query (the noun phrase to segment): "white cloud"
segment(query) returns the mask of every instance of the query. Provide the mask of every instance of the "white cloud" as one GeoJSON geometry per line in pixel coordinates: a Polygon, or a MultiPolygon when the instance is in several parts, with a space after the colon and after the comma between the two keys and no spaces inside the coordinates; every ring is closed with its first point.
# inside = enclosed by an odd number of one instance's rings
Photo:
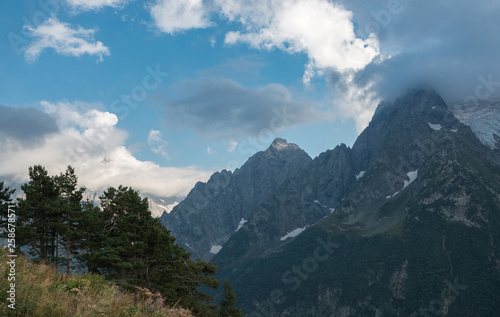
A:
{"type": "Polygon", "coordinates": [[[162,134],[159,130],[155,130],[151,129],[148,135],[148,143],[152,142],[156,142],[162,140],[162,134]]]}
{"type": "Polygon", "coordinates": [[[162,133],[158,130],[153,130],[153,129],[149,131],[148,140],[148,144],[153,152],[162,156],[166,158],[166,159],[170,159],[170,157],[166,149],[168,145],[168,142],[163,139],[163,137],[162,133]]]}
{"type": "Polygon", "coordinates": [[[208,27],[212,25],[209,18],[209,10],[203,6],[203,0],[157,0],[156,4],[151,7],[150,12],[157,27],[163,32],[172,34],[176,32],[192,29],[208,27]]]}
{"type": "Polygon", "coordinates": [[[233,140],[231,140],[230,142],[229,140],[228,151],[229,153],[234,152],[236,149],[238,145],[238,142],[233,140]]]}
{"type": "Polygon", "coordinates": [[[369,82],[367,85],[363,86],[354,82],[354,73],[350,72],[340,76],[338,80],[334,85],[335,94],[333,102],[333,105],[339,117],[343,119],[353,118],[356,123],[356,129],[359,134],[368,126],[377,106],[381,100],[372,88],[375,83],[374,81],[369,82]]]}
{"type": "Polygon", "coordinates": [[[373,86],[372,82],[366,87],[359,87],[354,82],[353,76],[368,65],[382,61],[389,56],[380,53],[379,42],[374,34],[361,39],[356,33],[353,21],[354,13],[346,9],[343,5],[327,0],[251,0],[247,1],[231,0],[214,0],[211,6],[204,6],[201,0],[192,0],[181,6],[178,1],[162,0],[151,10],[159,29],[167,33],[194,28],[206,27],[210,25],[209,18],[211,14],[217,13],[221,17],[231,22],[230,26],[236,26],[235,30],[226,33],[224,43],[229,46],[242,43],[259,50],[269,50],[278,49],[291,54],[304,54],[308,57],[303,76],[303,82],[307,87],[315,77],[322,77],[326,73],[337,72],[342,79],[340,84],[346,91],[337,89],[335,99],[335,107],[342,118],[355,118],[359,132],[369,122],[377,101],[368,89],[373,86]],[[193,17],[191,21],[185,12],[190,12],[193,17]]]}
{"type": "Polygon", "coordinates": [[[32,36],[34,40],[24,49],[25,59],[32,62],[36,60],[44,49],[52,48],[59,54],[78,57],[85,54],[94,55],[98,55],[101,62],[104,55],[109,56],[110,54],[109,50],[102,42],[93,40],[96,29],[87,29],[80,27],[73,29],[68,23],[60,22],[57,18],[51,17],[41,25],[34,28],[30,26],[24,26],[32,36]]]}
{"type": "Polygon", "coordinates": [[[226,0],[215,0],[213,6],[204,5],[202,0],[158,0],[156,4],[151,7],[151,13],[158,28],[163,32],[172,34],[179,31],[197,28],[205,28],[211,26],[210,15],[215,12],[230,21],[238,22],[243,30],[227,32],[224,43],[231,45],[239,42],[246,43],[255,48],[269,50],[276,48],[291,53],[305,53],[309,57],[309,61],[303,82],[308,83],[317,70],[332,68],[340,72],[362,69],[374,59],[379,53],[378,42],[373,36],[365,40],[357,37],[354,31],[353,13],[347,10],[341,5],[332,3],[327,0],[254,0],[250,1],[226,0]]]}
{"type": "Polygon", "coordinates": [[[121,7],[128,3],[128,0],[66,0],[67,3],[74,8],[80,10],[84,11],[93,10],[97,10],[107,6],[116,8],[121,7]]]}
{"type": "Polygon", "coordinates": [[[208,154],[211,155],[215,153],[215,150],[213,148],[209,147],[207,147],[207,150],[206,148],[208,154]]]}
{"type": "Polygon", "coordinates": [[[142,192],[146,192],[161,197],[181,197],[187,195],[197,181],[206,181],[212,173],[193,167],[161,167],[153,162],[141,161],[134,157],[123,144],[128,135],[125,131],[115,128],[118,120],[115,114],[91,108],[96,105],[63,102],[55,104],[47,102],[42,102],[45,111],[53,115],[58,113],[59,132],[45,136],[45,140],[36,146],[26,146],[15,139],[7,137],[2,143],[2,150],[0,154],[0,176],[12,178],[18,182],[24,182],[28,180],[28,167],[38,164],[45,166],[52,175],[65,171],[66,165],[72,165],[75,169],[81,184],[92,190],[98,190],[121,185],[130,186],[142,192]]]}
{"type": "Polygon", "coordinates": [[[283,1],[271,0],[250,1],[242,4],[233,0],[217,0],[223,14],[230,20],[237,20],[245,27],[244,32],[233,31],[226,34],[225,43],[230,45],[240,42],[246,43],[255,48],[269,50],[276,48],[292,53],[305,53],[310,59],[304,79],[307,84],[316,69],[331,68],[340,72],[362,69],[372,61],[379,53],[378,44],[374,37],[364,40],[357,37],[354,31],[353,14],[342,6],[325,0],[287,0],[283,1]]]}

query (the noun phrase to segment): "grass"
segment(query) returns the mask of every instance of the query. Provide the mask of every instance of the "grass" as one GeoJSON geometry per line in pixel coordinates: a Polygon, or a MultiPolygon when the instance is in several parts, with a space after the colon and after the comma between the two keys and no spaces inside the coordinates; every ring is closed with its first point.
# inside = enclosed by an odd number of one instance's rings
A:
{"type": "Polygon", "coordinates": [[[63,278],[64,274],[50,266],[42,263],[38,264],[34,263],[23,256],[15,257],[15,282],[8,280],[9,269],[7,253],[6,249],[0,248],[0,316],[67,317],[107,316],[120,317],[166,316],[171,317],[192,317],[191,313],[181,308],[173,308],[164,306],[160,294],[154,294],[147,290],[139,289],[135,292],[127,292],[108,281],[102,276],[94,274],[81,274],[63,278]],[[5,298],[10,288],[10,283],[15,283],[15,311],[7,306],[11,303],[5,298]]]}

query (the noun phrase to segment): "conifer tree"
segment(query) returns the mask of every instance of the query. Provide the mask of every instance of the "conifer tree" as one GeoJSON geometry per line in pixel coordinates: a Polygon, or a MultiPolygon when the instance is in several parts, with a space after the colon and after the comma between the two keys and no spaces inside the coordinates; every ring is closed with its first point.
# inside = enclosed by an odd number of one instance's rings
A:
{"type": "MultiPolygon", "coordinates": [[[[4,187],[4,182],[0,182],[0,224],[1,228],[7,228],[8,216],[8,209],[9,205],[12,205],[12,201],[11,196],[14,192],[16,190],[11,190],[7,187],[4,187]]],[[[4,230],[3,229],[1,237],[6,239],[8,232],[9,231],[4,230]]]]}
{"type": "Polygon", "coordinates": [[[21,187],[27,197],[19,199],[17,216],[18,216],[17,240],[20,245],[25,245],[30,247],[29,253],[34,256],[37,256],[39,260],[53,262],[57,261],[56,256],[56,237],[60,235],[61,225],[60,227],[61,215],[59,205],[59,192],[52,178],[48,174],[45,168],[39,164],[29,168],[29,175],[30,181],[21,187]]]}
{"type": "Polygon", "coordinates": [[[242,312],[240,308],[235,308],[234,305],[236,301],[236,295],[232,287],[227,279],[226,278],[224,285],[224,298],[222,302],[221,301],[220,311],[219,313],[220,317],[243,317],[242,312]]]}
{"type": "Polygon", "coordinates": [[[66,274],[69,275],[70,271],[71,252],[74,248],[72,242],[72,237],[78,236],[78,225],[81,220],[77,217],[81,215],[81,202],[85,188],[77,188],[78,179],[73,168],[69,166],[64,174],[62,173],[54,178],[55,183],[59,192],[60,206],[60,214],[61,218],[58,220],[59,226],[58,225],[59,231],[63,233],[61,239],[65,241],[66,261],[66,274]]]}
{"type": "Polygon", "coordinates": [[[4,186],[4,181],[0,182],[0,204],[9,204],[12,200],[11,201],[11,196],[14,192],[16,190],[11,190],[7,187],[4,186]]]}
{"type": "Polygon", "coordinates": [[[137,191],[127,187],[119,186],[118,189],[111,187],[100,197],[104,220],[102,229],[104,234],[103,242],[103,246],[97,255],[97,259],[101,271],[108,276],[121,282],[135,285],[138,280],[143,280],[144,276],[146,251],[148,247],[146,241],[150,223],[152,218],[149,211],[147,199],[141,199],[137,191]]]}
{"type": "Polygon", "coordinates": [[[211,304],[212,298],[198,289],[201,287],[218,288],[219,282],[214,276],[217,268],[211,263],[207,263],[199,260],[194,261],[190,259],[190,254],[176,244],[169,231],[156,219],[151,216],[147,199],[141,199],[137,191],[127,187],[120,186],[116,189],[111,187],[100,197],[102,210],[101,239],[101,246],[93,250],[91,258],[96,270],[127,287],[135,285],[156,289],[161,293],[167,304],[173,305],[180,300],[179,305],[192,309],[197,316],[217,316],[217,307],[211,304]]]}
{"type": "Polygon", "coordinates": [[[103,229],[104,217],[104,213],[88,199],[82,202],[82,207],[78,216],[75,217],[78,219],[77,229],[72,236],[74,247],[74,256],[87,271],[93,273],[99,273],[99,267],[96,255],[101,248],[102,247],[105,236],[103,229]]]}

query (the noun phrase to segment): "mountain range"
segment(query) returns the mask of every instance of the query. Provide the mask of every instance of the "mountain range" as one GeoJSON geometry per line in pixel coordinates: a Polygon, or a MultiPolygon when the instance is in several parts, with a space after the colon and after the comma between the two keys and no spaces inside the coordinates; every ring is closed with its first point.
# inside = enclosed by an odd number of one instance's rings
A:
{"type": "Polygon", "coordinates": [[[251,157],[242,167],[232,172],[226,170],[213,174],[207,183],[198,182],[184,200],[180,203],[169,213],[164,213],[161,218],[162,223],[169,229],[176,238],[178,243],[189,251],[195,256],[205,260],[210,260],[220,249],[222,245],[250,219],[253,210],[264,201],[285,182],[309,164],[312,160],[307,153],[294,144],[290,144],[282,139],[276,139],[266,151],[260,152],[251,157]]]}
{"type": "Polygon", "coordinates": [[[207,183],[198,183],[181,203],[161,217],[162,222],[193,256],[212,261],[219,266],[218,274],[221,279],[229,279],[238,294],[238,304],[248,316],[494,316],[500,311],[500,168],[498,103],[481,104],[474,108],[463,104],[447,105],[435,91],[415,89],[394,100],[379,105],[369,125],[359,136],[352,148],[342,144],[312,159],[296,145],[277,138],[267,150],[254,155],[239,170],[215,173],[207,183]]]}

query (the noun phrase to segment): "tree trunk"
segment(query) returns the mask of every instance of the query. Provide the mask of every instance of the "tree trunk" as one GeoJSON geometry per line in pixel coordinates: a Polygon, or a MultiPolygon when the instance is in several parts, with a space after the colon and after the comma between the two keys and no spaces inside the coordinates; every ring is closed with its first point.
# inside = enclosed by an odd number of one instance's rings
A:
{"type": "Polygon", "coordinates": [[[56,234],[55,251],[56,268],[57,270],[58,266],[59,252],[59,234],[56,234]]]}
{"type": "Polygon", "coordinates": [[[69,276],[70,268],[70,235],[71,227],[70,202],[70,195],[68,195],[68,207],[67,216],[68,220],[67,227],[67,232],[66,255],[66,261],[67,271],[66,269],[67,276],[69,276]]]}

